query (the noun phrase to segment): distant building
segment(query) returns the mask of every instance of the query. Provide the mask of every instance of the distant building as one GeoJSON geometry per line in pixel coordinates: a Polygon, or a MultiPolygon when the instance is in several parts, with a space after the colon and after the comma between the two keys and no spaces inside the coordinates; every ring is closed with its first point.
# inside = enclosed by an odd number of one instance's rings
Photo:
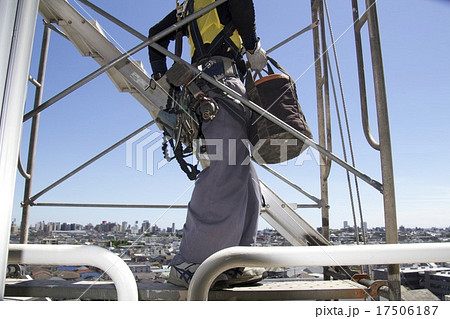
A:
{"type": "Polygon", "coordinates": [[[150,264],[146,263],[129,263],[128,266],[130,269],[132,273],[148,273],[152,271],[151,266],[150,264]]]}
{"type": "Polygon", "coordinates": [[[150,231],[151,224],[150,223],[148,220],[144,220],[141,227],[141,233],[146,233],[150,231]]]}
{"type": "Polygon", "coordinates": [[[13,224],[12,226],[11,224],[11,233],[12,233],[14,234],[19,232],[19,227],[17,225],[13,224]]]}
{"type": "Polygon", "coordinates": [[[435,271],[437,272],[431,271],[425,272],[425,276],[423,286],[432,292],[438,297],[442,300],[445,300],[445,296],[450,294],[450,268],[449,270],[435,271]]]}
{"type": "Polygon", "coordinates": [[[151,227],[150,233],[152,234],[155,234],[159,232],[161,230],[156,224],[152,226],[151,227]]]}
{"type": "MultiPolygon", "coordinates": [[[[420,263],[422,264],[402,265],[400,272],[401,274],[401,285],[413,290],[418,289],[427,289],[443,301],[445,296],[446,295],[450,294],[450,268],[444,267],[440,267],[435,264],[420,263]]],[[[374,276],[374,280],[387,280],[387,268],[373,269],[374,276]]]]}

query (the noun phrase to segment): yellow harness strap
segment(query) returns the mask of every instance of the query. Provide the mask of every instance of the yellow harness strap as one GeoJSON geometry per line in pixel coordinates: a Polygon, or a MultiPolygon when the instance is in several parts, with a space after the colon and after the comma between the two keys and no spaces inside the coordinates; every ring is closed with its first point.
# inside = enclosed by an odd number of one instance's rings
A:
{"type": "MultiPolygon", "coordinates": [[[[211,44],[218,34],[224,29],[224,25],[221,24],[216,8],[207,13],[201,17],[197,19],[197,24],[204,44],[211,44]]],[[[194,2],[194,12],[199,10],[214,2],[214,0],[190,0],[194,2]]],[[[239,50],[242,48],[242,41],[236,29],[233,34],[230,38],[239,50]]],[[[189,43],[191,47],[191,57],[194,55],[195,49],[194,41],[192,39],[190,27],[188,27],[189,33],[189,43]]]]}

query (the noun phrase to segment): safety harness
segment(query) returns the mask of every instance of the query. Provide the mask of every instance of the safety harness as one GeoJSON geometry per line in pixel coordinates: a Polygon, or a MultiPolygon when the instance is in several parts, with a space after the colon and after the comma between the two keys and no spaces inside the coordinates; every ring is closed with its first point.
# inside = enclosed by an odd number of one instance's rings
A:
{"type": "MultiPolygon", "coordinates": [[[[187,162],[185,158],[195,154],[204,168],[208,166],[207,161],[202,161],[206,156],[206,145],[201,143],[202,139],[201,126],[203,121],[213,120],[219,108],[217,101],[208,97],[196,84],[197,77],[185,64],[176,62],[166,73],[166,79],[171,85],[168,102],[165,109],[160,112],[157,120],[164,126],[164,142],[162,147],[165,158],[169,161],[175,158],[190,180],[195,180],[199,173],[198,164],[194,165],[187,162]],[[169,143],[173,150],[175,156],[170,158],[167,148],[169,143]]],[[[189,25],[189,34],[196,52],[204,63],[199,62],[200,71],[204,72],[213,67],[215,62],[209,60],[220,46],[225,45],[229,46],[236,58],[240,54],[239,49],[232,39],[235,28],[231,22],[225,25],[208,46],[204,44],[197,20],[193,20],[189,25]]],[[[177,20],[179,21],[188,15],[194,13],[194,0],[187,0],[180,5],[177,0],[177,20]]],[[[182,44],[183,30],[179,29],[176,34],[175,47],[175,54],[180,57],[182,53],[182,44]]],[[[223,63],[224,75],[237,75],[238,72],[223,63]]]]}

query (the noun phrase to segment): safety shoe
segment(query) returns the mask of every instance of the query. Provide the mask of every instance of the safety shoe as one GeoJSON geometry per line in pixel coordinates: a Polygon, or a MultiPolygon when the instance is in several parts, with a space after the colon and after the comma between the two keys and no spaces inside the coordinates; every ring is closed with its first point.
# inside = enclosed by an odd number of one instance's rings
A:
{"type": "MultiPolygon", "coordinates": [[[[167,281],[178,286],[181,286],[189,289],[189,285],[194,274],[200,265],[201,264],[184,262],[178,265],[172,265],[170,268],[170,272],[167,281]]],[[[220,289],[224,288],[228,286],[227,281],[227,276],[222,273],[215,279],[211,287],[212,290],[220,289]]]]}
{"type": "Polygon", "coordinates": [[[228,277],[228,284],[230,287],[237,286],[244,286],[253,284],[258,282],[262,280],[267,277],[267,272],[264,268],[248,267],[241,267],[237,268],[229,269],[223,273],[228,277]]]}

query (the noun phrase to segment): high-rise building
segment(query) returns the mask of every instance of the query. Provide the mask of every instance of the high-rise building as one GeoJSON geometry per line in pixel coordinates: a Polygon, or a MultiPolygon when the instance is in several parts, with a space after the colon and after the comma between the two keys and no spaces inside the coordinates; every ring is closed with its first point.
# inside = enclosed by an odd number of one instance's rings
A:
{"type": "Polygon", "coordinates": [[[150,227],[151,225],[149,221],[148,220],[144,220],[142,224],[141,231],[143,233],[149,232],[150,231],[150,227]]]}
{"type": "Polygon", "coordinates": [[[11,233],[12,233],[14,234],[19,232],[19,228],[15,223],[14,221],[11,225],[11,233]]]}
{"type": "Polygon", "coordinates": [[[139,230],[138,223],[138,221],[136,221],[135,224],[131,229],[131,233],[133,234],[137,234],[139,230]]]}
{"type": "Polygon", "coordinates": [[[349,227],[348,222],[349,221],[344,221],[343,223],[343,227],[344,229],[349,227]]]}
{"type": "Polygon", "coordinates": [[[124,233],[126,232],[128,223],[125,221],[122,222],[122,226],[121,230],[123,234],[124,233]]]}
{"type": "Polygon", "coordinates": [[[149,231],[151,234],[155,234],[159,232],[160,230],[160,229],[156,224],[152,226],[151,225],[151,230],[149,231]]]}

